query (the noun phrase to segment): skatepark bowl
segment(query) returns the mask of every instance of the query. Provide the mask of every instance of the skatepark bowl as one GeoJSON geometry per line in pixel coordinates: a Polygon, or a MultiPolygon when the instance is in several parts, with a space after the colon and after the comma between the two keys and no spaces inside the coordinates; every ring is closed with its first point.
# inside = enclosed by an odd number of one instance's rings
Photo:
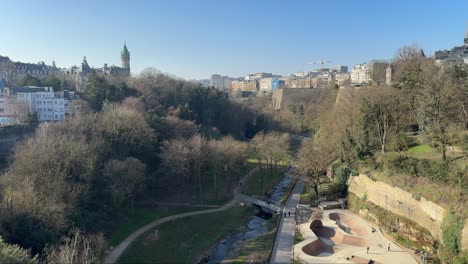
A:
{"type": "Polygon", "coordinates": [[[335,221],[342,231],[328,226],[324,226],[321,220],[313,220],[309,228],[314,232],[318,239],[306,245],[302,248],[303,252],[312,256],[322,257],[329,256],[337,251],[336,245],[346,245],[358,247],[368,247],[370,244],[367,239],[359,236],[366,236],[367,234],[365,227],[357,222],[358,220],[349,215],[338,213],[333,213],[329,215],[331,220],[335,221]]]}
{"type": "Polygon", "coordinates": [[[336,222],[336,223],[341,229],[347,233],[353,235],[362,236],[366,236],[369,234],[368,233],[364,226],[358,222],[359,220],[355,218],[348,214],[342,213],[330,213],[329,216],[330,219],[336,222]]]}

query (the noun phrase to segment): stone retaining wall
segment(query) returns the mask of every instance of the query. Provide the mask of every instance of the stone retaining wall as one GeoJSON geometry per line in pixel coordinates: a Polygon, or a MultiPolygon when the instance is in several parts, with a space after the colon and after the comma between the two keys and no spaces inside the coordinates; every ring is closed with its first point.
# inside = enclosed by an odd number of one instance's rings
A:
{"type": "MultiPolygon", "coordinates": [[[[441,225],[446,212],[446,210],[438,205],[422,197],[418,200],[413,197],[412,194],[405,191],[397,187],[394,187],[383,182],[375,181],[364,175],[361,174],[355,177],[350,177],[350,182],[349,191],[362,198],[367,194],[367,200],[394,213],[410,219],[414,221],[431,232],[432,236],[440,241],[442,240],[441,225]]],[[[462,234],[462,246],[464,249],[468,249],[468,223],[465,224],[462,234]]]]}

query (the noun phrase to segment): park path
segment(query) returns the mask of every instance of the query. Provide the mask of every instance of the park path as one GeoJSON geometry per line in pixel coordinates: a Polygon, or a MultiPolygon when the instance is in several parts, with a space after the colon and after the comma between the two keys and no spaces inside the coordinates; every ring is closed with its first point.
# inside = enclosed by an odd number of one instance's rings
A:
{"type": "MultiPolygon", "coordinates": [[[[292,258],[292,250],[294,242],[295,228],[296,225],[295,220],[295,216],[296,208],[300,201],[300,196],[304,188],[305,184],[302,180],[297,180],[289,198],[286,203],[284,209],[281,219],[275,242],[273,248],[270,260],[270,263],[290,263],[292,258]],[[286,218],[284,213],[287,214],[286,218]],[[289,211],[291,214],[289,217],[289,211]]],[[[288,173],[292,173],[291,169],[288,173]]]]}
{"type": "MultiPolygon", "coordinates": [[[[146,225],[140,228],[131,234],[126,238],[110,252],[107,255],[104,260],[104,264],[112,264],[116,263],[119,258],[123,253],[130,245],[134,240],[146,232],[157,226],[170,221],[181,218],[192,216],[224,211],[232,207],[238,203],[239,199],[239,195],[242,187],[238,185],[233,189],[234,197],[231,201],[224,205],[218,208],[214,209],[205,210],[183,213],[175,215],[168,216],[157,220],[146,225]]],[[[243,186],[248,177],[253,174],[258,170],[258,166],[242,177],[240,181],[243,186]]]]}

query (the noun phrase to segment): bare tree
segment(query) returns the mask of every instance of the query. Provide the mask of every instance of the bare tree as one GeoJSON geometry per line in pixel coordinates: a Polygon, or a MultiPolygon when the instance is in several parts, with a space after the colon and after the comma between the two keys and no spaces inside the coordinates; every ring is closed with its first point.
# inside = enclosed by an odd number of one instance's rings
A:
{"type": "Polygon", "coordinates": [[[381,154],[385,153],[387,143],[390,136],[398,130],[399,124],[399,101],[396,95],[390,91],[386,92],[382,91],[381,93],[376,94],[372,97],[368,97],[363,100],[361,107],[363,125],[373,133],[377,138],[380,144],[381,154]]]}
{"type": "Polygon", "coordinates": [[[68,237],[64,238],[60,244],[54,247],[49,247],[46,251],[46,262],[52,264],[95,264],[102,263],[102,256],[107,245],[104,237],[102,234],[92,235],[85,235],[78,229],[73,229],[68,237]]]}
{"type": "MultiPolygon", "coordinates": [[[[162,160],[162,164],[164,168],[173,174],[181,187],[184,184],[189,181],[189,176],[191,171],[190,162],[190,151],[187,140],[183,139],[175,139],[164,142],[160,156],[162,160]]],[[[182,187],[177,189],[179,196],[181,195],[182,187]]]]}
{"type": "Polygon", "coordinates": [[[14,63],[8,58],[4,60],[3,61],[1,57],[0,60],[0,80],[3,79],[5,80],[8,85],[12,85],[12,81],[13,82],[16,75],[16,67],[14,63]]]}
{"type": "Polygon", "coordinates": [[[298,166],[298,172],[307,176],[310,180],[312,186],[318,198],[319,195],[319,191],[322,180],[326,172],[327,167],[333,159],[328,152],[323,150],[321,146],[315,143],[311,140],[308,139],[303,141],[301,147],[299,151],[297,164],[298,166]]]}
{"type": "MultiPolygon", "coordinates": [[[[253,139],[252,142],[255,154],[257,158],[258,162],[260,168],[268,171],[270,177],[272,176],[274,168],[275,170],[281,161],[288,162],[290,157],[288,152],[290,140],[289,135],[274,132],[266,134],[262,132],[256,135],[253,139]]],[[[263,189],[263,173],[262,175],[261,181],[263,189]]]]}
{"type": "Polygon", "coordinates": [[[116,160],[110,160],[105,164],[104,169],[104,176],[108,179],[108,183],[111,191],[114,202],[114,205],[118,206],[126,199],[130,199],[132,209],[134,204],[134,195],[137,190],[142,187],[145,177],[146,169],[146,165],[139,160],[131,157],[127,157],[124,161],[116,160]]]}
{"type": "Polygon", "coordinates": [[[404,46],[399,48],[395,54],[396,60],[400,60],[405,61],[417,58],[425,57],[424,53],[423,53],[422,49],[415,45],[410,45],[412,46],[404,46]]]}
{"type": "Polygon", "coordinates": [[[459,108],[457,104],[461,103],[456,96],[460,95],[456,92],[455,85],[450,78],[448,74],[444,72],[444,69],[434,64],[433,64],[425,69],[425,74],[424,103],[422,106],[425,116],[429,122],[428,131],[428,135],[431,139],[441,150],[443,161],[447,160],[447,147],[451,142],[451,126],[455,125],[459,108]]]}

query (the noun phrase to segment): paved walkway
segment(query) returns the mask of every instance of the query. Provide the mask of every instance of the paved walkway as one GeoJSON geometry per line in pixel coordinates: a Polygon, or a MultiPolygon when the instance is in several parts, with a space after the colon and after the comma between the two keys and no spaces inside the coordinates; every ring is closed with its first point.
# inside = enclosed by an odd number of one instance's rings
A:
{"type": "MultiPolygon", "coordinates": [[[[287,215],[289,211],[292,215],[285,217],[283,212],[271,256],[270,263],[290,263],[292,258],[292,250],[294,242],[295,226],[295,219],[294,215],[296,208],[300,201],[300,196],[304,188],[305,184],[302,180],[297,181],[287,202],[284,208],[284,213],[285,211],[287,215]]],[[[289,170],[288,173],[292,173],[289,170]]]]}
{"type": "MultiPolygon", "coordinates": [[[[240,186],[236,186],[233,191],[234,197],[231,201],[219,208],[192,212],[184,213],[170,216],[162,218],[146,225],[137,230],[131,234],[110,252],[108,254],[105,258],[104,261],[105,264],[112,264],[116,263],[119,258],[122,254],[130,245],[134,240],[146,232],[157,226],[170,221],[181,218],[191,216],[212,213],[217,212],[224,211],[232,207],[238,203],[239,196],[240,192],[240,186]]],[[[247,178],[258,170],[258,168],[255,168],[247,174],[242,177],[240,181],[243,186],[247,178]]]]}

